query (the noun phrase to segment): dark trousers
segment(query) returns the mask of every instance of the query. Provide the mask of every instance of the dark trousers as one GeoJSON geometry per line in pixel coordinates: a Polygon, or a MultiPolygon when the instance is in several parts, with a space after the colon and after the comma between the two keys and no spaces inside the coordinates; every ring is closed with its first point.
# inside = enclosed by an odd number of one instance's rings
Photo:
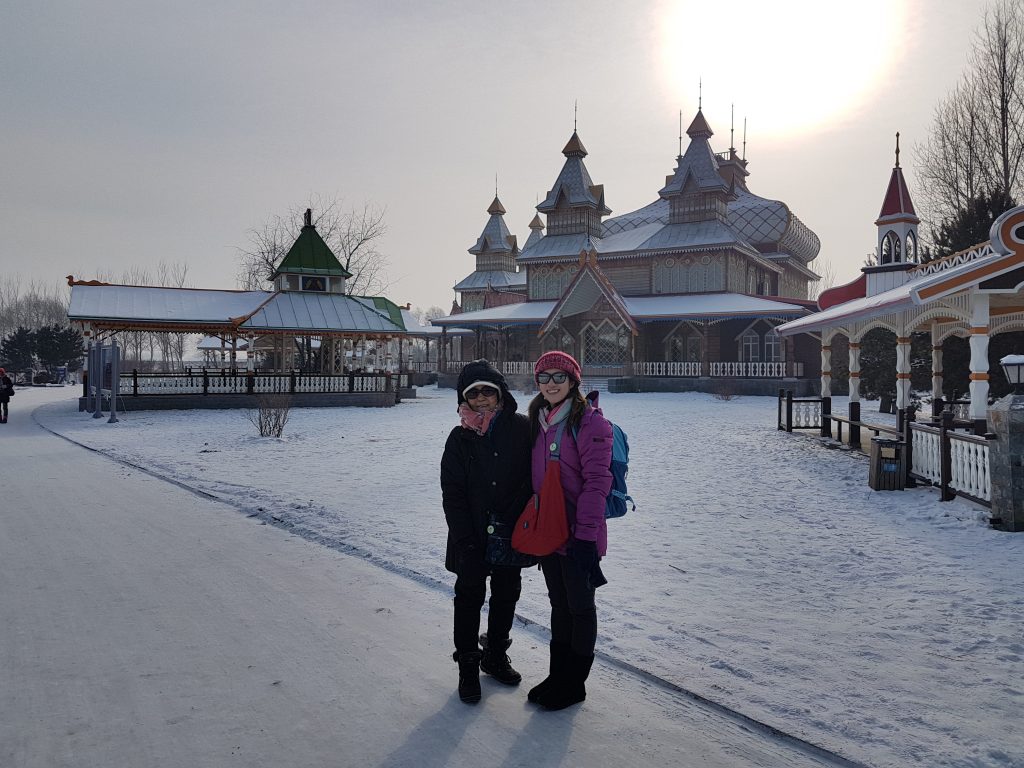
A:
{"type": "Polygon", "coordinates": [[[587,574],[582,571],[573,559],[557,554],[542,558],[541,565],[547,586],[551,608],[551,634],[553,642],[568,644],[573,652],[582,656],[592,656],[596,645],[597,623],[595,600],[595,590],[591,585],[587,574]]]}
{"type": "Polygon", "coordinates": [[[489,566],[485,564],[476,564],[460,570],[455,583],[454,614],[454,639],[456,651],[461,652],[479,650],[480,613],[486,596],[486,579],[490,577],[491,596],[489,602],[488,625],[487,633],[490,640],[503,640],[508,638],[514,620],[515,608],[521,592],[521,569],[489,566]]]}

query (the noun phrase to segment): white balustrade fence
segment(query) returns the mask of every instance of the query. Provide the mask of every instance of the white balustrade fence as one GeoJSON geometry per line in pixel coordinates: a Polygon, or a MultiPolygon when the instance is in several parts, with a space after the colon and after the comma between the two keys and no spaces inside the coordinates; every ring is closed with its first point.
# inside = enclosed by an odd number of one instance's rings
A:
{"type": "Polygon", "coordinates": [[[991,480],[989,470],[989,446],[987,441],[982,438],[966,439],[973,436],[962,436],[954,433],[949,435],[951,440],[951,474],[950,487],[959,492],[984,501],[991,501],[991,480]]]}
{"type": "Polygon", "coordinates": [[[911,470],[914,474],[927,480],[934,485],[939,485],[941,481],[941,437],[938,429],[915,426],[912,430],[912,466],[911,470]]]}

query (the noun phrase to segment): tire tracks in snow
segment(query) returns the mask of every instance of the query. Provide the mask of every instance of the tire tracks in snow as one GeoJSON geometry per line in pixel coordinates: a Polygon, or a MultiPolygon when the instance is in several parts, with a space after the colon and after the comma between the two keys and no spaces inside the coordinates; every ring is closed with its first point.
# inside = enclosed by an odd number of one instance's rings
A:
{"type": "MultiPolygon", "coordinates": [[[[153,469],[86,444],[58,432],[41,422],[36,413],[48,406],[40,405],[31,412],[32,421],[43,430],[76,446],[102,456],[115,463],[143,473],[158,480],[169,483],[201,498],[214,501],[233,508],[249,517],[335,551],[365,560],[389,572],[445,594],[450,591],[450,585],[438,579],[379,556],[359,546],[335,537],[326,536],[304,525],[297,524],[277,515],[259,503],[245,503],[233,497],[217,495],[153,469]]],[[[822,760],[827,764],[844,768],[871,768],[868,764],[856,761],[755,718],[606,652],[597,649],[595,656],[607,665],[669,693],[689,700],[752,731],[787,744],[808,756],[822,760]]],[[[521,625],[545,643],[550,640],[550,627],[517,613],[516,618],[521,625]]]]}

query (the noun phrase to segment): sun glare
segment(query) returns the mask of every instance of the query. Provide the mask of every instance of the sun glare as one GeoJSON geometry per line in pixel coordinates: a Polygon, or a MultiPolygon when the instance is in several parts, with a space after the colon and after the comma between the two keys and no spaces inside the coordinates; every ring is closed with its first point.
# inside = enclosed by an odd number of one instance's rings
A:
{"type": "Polygon", "coordinates": [[[704,106],[713,105],[718,121],[731,103],[736,105],[737,143],[744,115],[760,136],[799,135],[859,109],[872,89],[880,87],[907,51],[908,0],[862,0],[858,3],[842,3],[829,0],[734,0],[728,4],[702,3],[691,0],[664,0],[657,12],[661,27],[662,68],[669,94],[681,104],[692,104],[697,95],[699,80],[703,82],[704,106]]]}

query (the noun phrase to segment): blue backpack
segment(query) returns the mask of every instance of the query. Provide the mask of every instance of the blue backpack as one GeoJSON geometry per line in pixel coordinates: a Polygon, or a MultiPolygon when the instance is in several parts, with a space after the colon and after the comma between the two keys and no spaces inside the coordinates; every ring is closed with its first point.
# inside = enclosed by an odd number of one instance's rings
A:
{"type": "MultiPolygon", "coordinates": [[[[627,502],[631,505],[632,511],[636,511],[636,505],[627,490],[627,480],[629,457],[629,447],[627,435],[618,425],[608,420],[613,432],[613,446],[610,467],[612,478],[612,486],[606,501],[605,519],[621,517],[628,511],[627,502]]],[[[588,400],[593,405],[597,397],[588,396],[588,400]]],[[[577,430],[573,429],[574,440],[577,436],[577,430]]]]}

